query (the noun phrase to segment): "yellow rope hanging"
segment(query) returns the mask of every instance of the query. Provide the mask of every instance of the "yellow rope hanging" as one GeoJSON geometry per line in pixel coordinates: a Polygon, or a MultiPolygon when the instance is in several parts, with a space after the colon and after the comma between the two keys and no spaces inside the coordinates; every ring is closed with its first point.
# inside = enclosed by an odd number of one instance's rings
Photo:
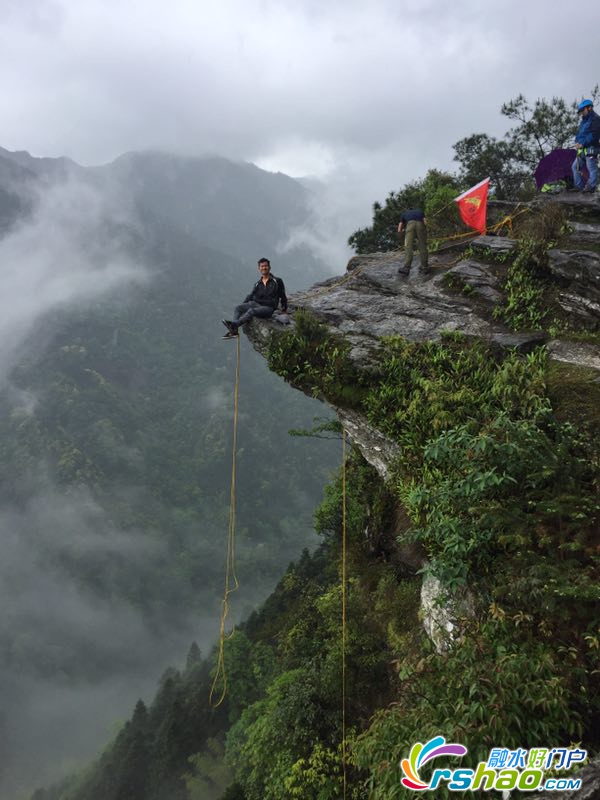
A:
{"type": "MultiPolygon", "coordinates": [[[[504,227],[508,228],[510,237],[513,233],[513,220],[525,213],[530,212],[530,208],[526,207],[506,216],[492,226],[488,227],[483,235],[491,233],[496,233],[504,227]]],[[[466,232],[452,235],[436,240],[440,245],[444,243],[468,237],[476,238],[482,234],[478,231],[472,230],[466,232]]]]}
{"type": "Polygon", "coordinates": [[[324,287],[322,287],[310,292],[311,297],[317,296],[324,294],[341,285],[342,285],[358,275],[363,271],[364,267],[360,266],[346,274],[336,281],[324,287]]]}
{"type": "Polygon", "coordinates": [[[346,587],[347,581],[347,531],[346,486],[346,432],[343,427],[342,432],[342,564],[341,568],[342,598],[342,762],[343,796],[345,800],[347,789],[347,753],[346,730],[346,629],[347,607],[346,587]]]}
{"type": "Polygon", "coordinates": [[[507,226],[512,237],[513,232],[512,224],[513,220],[525,213],[529,213],[531,209],[528,207],[524,207],[512,214],[505,217],[489,229],[491,232],[496,232],[502,228],[502,227],[507,226]]]}
{"type": "Polygon", "coordinates": [[[222,600],[218,654],[216,670],[209,696],[209,702],[212,707],[218,707],[224,700],[227,690],[227,680],[224,651],[226,639],[230,638],[233,633],[234,628],[229,635],[225,635],[225,626],[229,611],[229,596],[239,588],[235,567],[235,537],[236,515],[236,483],[237,431],[239,400],[240,357],[240,338],[238,335],[237,342],[234,395],[233,434],[229,518],[224,592],[222,600]],[[221,688],[218,700],[213,701],[219,682],[221,682],[221,688]]]}

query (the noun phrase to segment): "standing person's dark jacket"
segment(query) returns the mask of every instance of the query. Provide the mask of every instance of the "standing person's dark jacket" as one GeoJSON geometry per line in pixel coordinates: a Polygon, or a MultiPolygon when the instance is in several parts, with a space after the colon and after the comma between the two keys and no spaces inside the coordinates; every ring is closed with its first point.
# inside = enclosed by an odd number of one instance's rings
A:
{"type": "Polygon", "coordinates": [[[270,274],[266,285],[260,278],[255,284],[250,294],[245,298],[244,302],[254,301],[262,305],[277,309],[280,301],[283,312],[287,312],[287,299],[283,280],[270,274]]]}
{"type": "Polygon", "coordinates": [[[422,222],[425,220],[425,215],[422,209],[418,208],[408,209],[402,214],[401,218],[401,222],[405,224],[405,225],[412,220],[422,222]]]}
{"type": "Polygon", "coordinates": [[[600,144],[600,116],[593,111],[581,120],[575,140],[578,143],[587,149],[591,147],[594,148],[599,148],[600,144]]]}

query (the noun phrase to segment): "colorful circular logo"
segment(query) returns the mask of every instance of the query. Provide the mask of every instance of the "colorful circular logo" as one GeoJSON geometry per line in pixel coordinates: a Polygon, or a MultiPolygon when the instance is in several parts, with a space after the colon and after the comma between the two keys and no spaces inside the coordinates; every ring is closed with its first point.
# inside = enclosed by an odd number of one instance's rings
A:
{"type": "Polygon", "coordinates": [[[424,783],[419,776],[419,768],[432,759],[442,755],[464,756],[467,752],[467,748],[459,744],[446,744],[445,739],[441,735],[432,739],[424,745],[419,742],[414,744],[410,752],[409,759],[402,759],[401,766],[405,776],[401,781],[404,786],[413,790],[425,790],[429,788],[429,784],[424,783]]]}

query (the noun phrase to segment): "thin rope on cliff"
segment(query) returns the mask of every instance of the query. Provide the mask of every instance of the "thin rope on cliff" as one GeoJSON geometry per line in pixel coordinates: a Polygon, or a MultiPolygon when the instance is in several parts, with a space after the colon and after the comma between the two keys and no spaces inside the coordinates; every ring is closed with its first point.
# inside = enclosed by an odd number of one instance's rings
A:
{"type": "Polygon", "coordinates": [[[225,658],[225,641],[233,636],[234,627],[229,634],[225,633],[226,624],[229,613],[229,596],[239,588],[235,565],[236,494],[237,448],[237,432],[239,405],[240,362],[240,340],[237,336],[236,362],[235,371],[232,452],[229,517],[225,573],[224,590],[221,608],[221,613],[218,652],[216,670],[209,696],[209,702],[212,707],[218,707],[223,701],[227,692],[227,678],[225,658]],[[220,691],[218,699],[214,700],[220,684],[220,691]]]}
{"type": "Polygon", "coordinates": [[[342,553],[341,576],[342,611],[342,639],[341,643],[342,655],[342,768],[343,797],[345,799],[347,795],[347,736],[346,713],[346,694],[347,690],[346,677],[347,623],[347,523],[346,480],[346,431],[342,427],[342,553]]]}

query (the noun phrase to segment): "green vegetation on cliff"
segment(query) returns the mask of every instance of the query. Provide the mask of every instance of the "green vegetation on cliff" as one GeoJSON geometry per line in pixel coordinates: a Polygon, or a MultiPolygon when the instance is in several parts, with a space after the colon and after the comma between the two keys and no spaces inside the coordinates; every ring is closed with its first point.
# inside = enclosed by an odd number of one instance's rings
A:
{"type": "MultiPolygon", "coordinates": [[[[587,417],[582,395],[600,392],[587,374],[570,375],[572,393],[562,392],[563,373],[538,353],[525,357],[499,354],[455,335],[437,343],[410,344],[396,337],[386,342],[379,365],[352,391],[352,405],[361,409],[400,446],[401,453],[388,486],[355,451],[346,464],[348,541],[347,719],[349,734],[349,797],[389,800],[398,796],[402,760],[413,743],[440,734],[470,747],[462,765],[471,766],[497,744],[511,748],[578,743],[597,748],[598,681],[597,444],[598,422],[587,417]],[[440,603],[448,608],[454,628],[451,636],[437,630],[437,648],[422,629],[419,608],[420,577],[414,559],[441,581],[440,603]]],[[[323,544],[291,567],[269,599],[226,643],[229,692],[224,706],[214,713],[199,709],[208,690],[210,660],[181,675],[172,673],[149,711],[145,755],[140,757],[152,778],[139,796],[149,800],[279,800],[285,798],[332,800],[341,797],[341,625],[340,548],[342,517],[340,477],[329,486],[314,519],[323,544]]],[[[280,357],[295,382],[338,400],[353,371],[339,343],[320,330],[312,345],[329,358],[330,371],[317,386],[307,329],[319,325],[306,317],[299,333],[286,332],[273,339],[271,365],[280,357]]],[[[132,747],[124,753],[121,738],[145,717],[139,710],[79,787],[39,796],[35,800],[110,800],[121,797],[140,752],[132,747]],[[117,786],[97,791],[107,758],[120,778],[117,786]]]]}
{"type": "MultiPolygon", "coordinates": [[[[394,800],[401,795],[401,762],[415,742],[441,735],[469,746],[461,766],[473,766],[496,746],[509,749],[580,744],[594,753],[599,747],[600,564],[598,559],[600,388],[595,372],[549,361],[541,347],[525,356],[452,333],[436,341],[414,343],[397,336],[385,339],[365,370],[351,358],[350,345],[306,312],[296,312],[294,328],[273,334],[268,355],[269,367],[305,393],[359,413],[399,450],[386,484],[356,450],[348,456],[344,472],[328,486],[314,519],[323,543],[290,567],[271,596],[224,643],[229,688],[224,705],[215,711],[207,707],[214,653],[203,662],[195,652],[183,672],[169,671],[149,709],[141,705],[95,765],[59,788],[39,792],[34,800],[309,800],[337,800],[342,797],[342,591],[341,586],[342,486],[346,485],[348,552],[346,668],[347,672],[348,796],[354,800],[394,800]]],[[[505,300],[495,313],[513,329],[564,325],[552,317],[544,271],[547,248],[560,235],[564,221],[551,210],[518,231],[519,244],[504,283],[505,300]]],[[[386,207],[375,206],[373,228],[354,233],[353,243],[359,251],[393,248],[399,207],[420,203],[433,213],[452,197],[458,185],[454,177],[431,172],[425,180],[389,196],[386,207]]],[[[523,184],[519,171],[531,158],[544,118],[570,130],[564,103],[528,105],[519,97],[503,113],[520,122],[511,134],[520,162],[504,175],[507,194],[523,184]]],[[[465,174],[506,152],[498,143],[479,137],[476,162],[468,162],[468,141],[457,149],[465,174]]],[[[444,222],[448,233],[456,222],[449,213],[444,222]]]]}
{"type": "MultiPolygon", "coordinates": [[[[409,519],[399,534],[400,546],[416,542],[429,559],[425,569],[440,579],[450,603],[463,596],[465,608],[455,607],[453,644],[441,653],[424,644],[398,650],[388,641],[390,663],[400,661],[393,708],[380,710],[354,747],[357,766],[368,772],[369,798],[395,798],[401,779],[400,760],[413,743],[443,732],[451,740],[468,741],[472,760],[482,758],[497,741],[508,747],[584,740],[590,748],[598,744],[593,722],[598,712],[598,603],[600,599],[597,536],[600,506],[598,500],[598,419],[581,409],[582,395],[588,398],[587,410],[600,407],[600,387],[585,370],[577,376],[568,368],[549,364],[541,351],[528,356],[494,354],[485,345],[452,335],[444,341],[410,344],[397,337],[386,342],[379,365],[363,377],[359,405],[370,421],[398,443],[402,449],[390,487],[409,519]],[[572,375],[568,392],[561,385],[565,375],[572,375]]],[[[271,364],[276,368],[280,353],[286,352],[286,371],[294,374],[293,352],[299,364],[312,361],[292,332],[287,340],[274,339],[271,364]]],[[[322,384],[324,395],[337,382],[330,374],[322,384]]]]}

